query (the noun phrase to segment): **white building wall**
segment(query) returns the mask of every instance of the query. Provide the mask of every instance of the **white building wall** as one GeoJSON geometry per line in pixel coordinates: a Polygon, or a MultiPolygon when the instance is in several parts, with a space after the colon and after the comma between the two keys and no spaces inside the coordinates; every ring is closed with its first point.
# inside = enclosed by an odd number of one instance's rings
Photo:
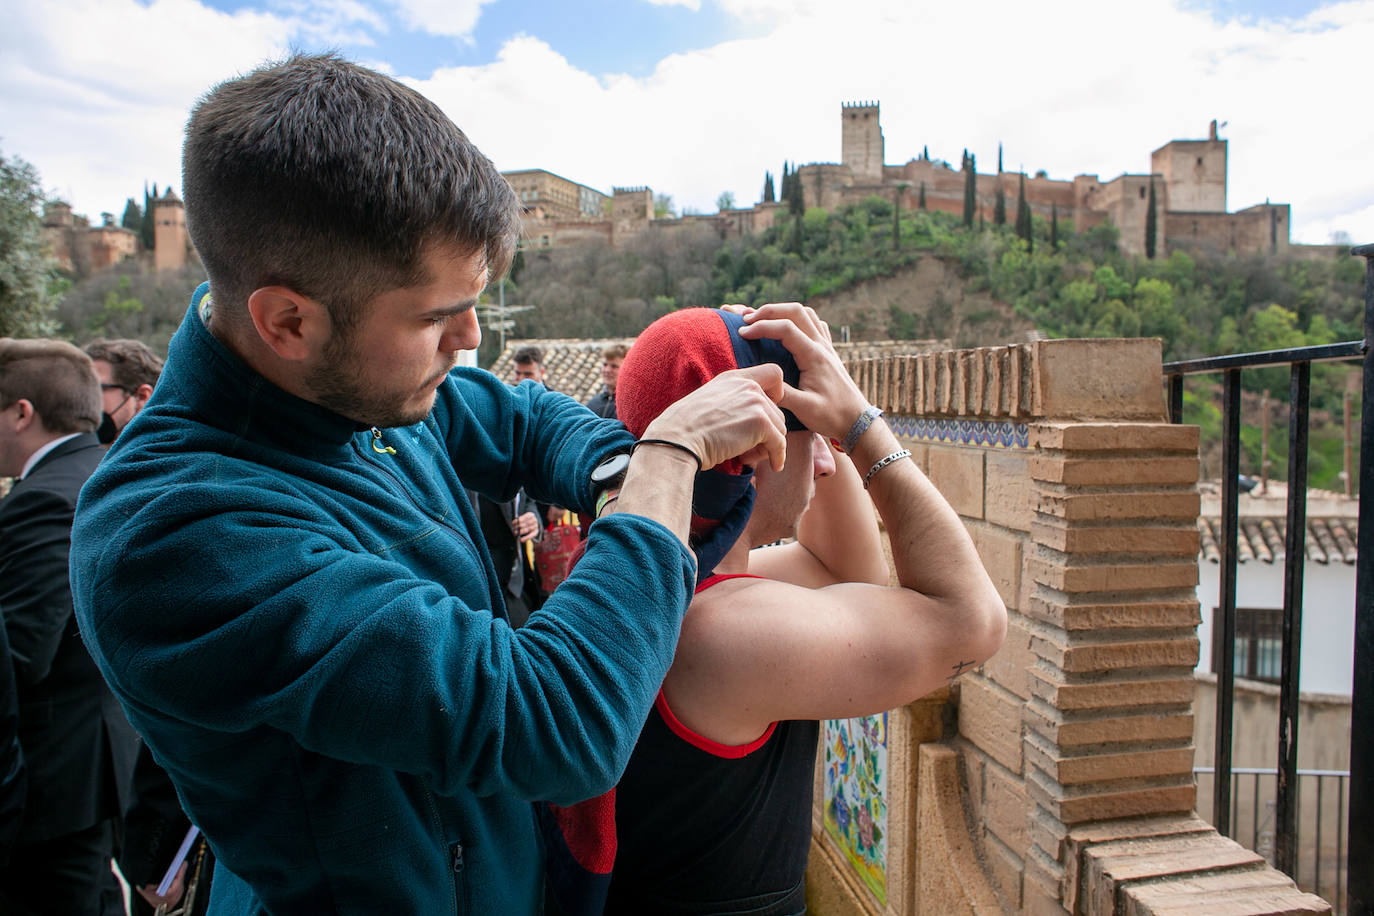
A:
{"type": "MultiPolygon", "coordinates": [[[[1305,565],[1300,691],[1350,697],[1353,680],[1355,589],[1355,567],[1344,563],[1322,564],[1308,560],[1305,565]]],[[[1283,608],[1283,564],[1252,561],[1238,565],[1236,607],[1283,608]]],[[[1213,621],[1220,594],[1220,565],[1200,559],[1197,594],[1201,611],[1199,671],[1211,672],[1213,621]]]]}

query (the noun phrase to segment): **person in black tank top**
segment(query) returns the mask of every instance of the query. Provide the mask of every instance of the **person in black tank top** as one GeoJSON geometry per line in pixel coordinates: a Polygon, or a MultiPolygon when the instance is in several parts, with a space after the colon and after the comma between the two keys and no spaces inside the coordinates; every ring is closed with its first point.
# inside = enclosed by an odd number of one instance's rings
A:
{"type": "MultiPolygon", "coordinates": [[[[615,794],[616,854],[605,911],[608,916],[794,916],[805,911],[804,877],[811,832],[812,789],[819,719],[875,714],[912,701],[995,654],[1006,631],[1005,609],[959,518],[916,466],[849,377],[830,343],[828,327],[809,309],[794,303],[759,308],[691,309],[669,314],[642,333],[624,360],[617,395],[619,415],[636,437],[667,403],[729,368],[776,361],[784,371],[781,404],[788,412],[786,465],[707,469],[698,475],[693,507],[700,583],[684,622],[674,662],[615,794]],[[874,506],[890,534],[898,584],[891,587],[874,506]]],[[[644,440],[644,446],[675,449],[675,445],[644,440]]]]}

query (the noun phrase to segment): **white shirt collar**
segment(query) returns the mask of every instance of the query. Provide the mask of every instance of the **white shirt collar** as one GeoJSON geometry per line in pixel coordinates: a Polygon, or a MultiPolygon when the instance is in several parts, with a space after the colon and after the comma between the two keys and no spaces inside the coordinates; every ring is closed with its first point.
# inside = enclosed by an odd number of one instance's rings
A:
{"type": "Polygon", "coordinates": [[[61,444],[82,434],[80,433],[72,433],[53,439],[32,453],[23,467],[19,479],[24,479],[41,459],[61,444]]]}

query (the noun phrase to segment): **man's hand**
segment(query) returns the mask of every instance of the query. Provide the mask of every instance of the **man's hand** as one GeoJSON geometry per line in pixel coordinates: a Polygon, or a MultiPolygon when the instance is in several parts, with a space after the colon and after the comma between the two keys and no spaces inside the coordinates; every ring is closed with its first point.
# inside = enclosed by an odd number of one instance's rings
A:
{"type": "MultiPolygon", "coordinates": [[[[703,469],[736,457],[753,466],[767,461],[778,471],[785,461],[786,443],[784,419],[776,401],[784,395],[781,368],[772,364],[725,372],[668,407],[645,430],[642,439],[660,439],[681,445],[699,460],[703,469]]],[[[616,504],[616,511],[642,515],[659,521],[675,533],[685,546],[688,541],[696,460],[677,448],[653,446],[635,450],[616,504]]]]}
{"type": "Polygon", "coordinates": [[[158,896],[157,891],[158,885],[154,884],[145,885],[137,888],[138,894],[151,906],[155,909],[162,908],[171,908],[179,902],[184,892],[184,881],[188,865],[189,864],[183,861],[166,895],[158,896]]]}
{"type": "Polygon", "coordinates": [[[771,364],[724,372],[671,405],[649,424],[641,438],[670,440],[691,449],[701,461],[703,470],[736,456],[750,466],[768,459],[776,471],[783,467],[786,449],[785,426],[782,413],[776,402],[783,398],[785,389],[780,368],[771,364]]]}
{"type": "Polygon", "coordinates": [[[800,388],[783,385],[781,406],[792,411],[807,428],[828,438],[843,439],[867,404],[867,399],[849,376],[833,347],[828,326],[812,309],[799,303],[774,303],[753,309],[737,306],[724,307],[743,316],[746,323],[739,333],[741,337],[750,340],[770,338],[779,340],[793,356],[800,371],[800,388]]]}
{"type": "Polygon", "coordinates": [[[539,520],[536,514],[532,512],[525,512],[511,521],[512,530],[519,542],[523,543],[532,540],[539,534],[540,528],[539,520]]]}

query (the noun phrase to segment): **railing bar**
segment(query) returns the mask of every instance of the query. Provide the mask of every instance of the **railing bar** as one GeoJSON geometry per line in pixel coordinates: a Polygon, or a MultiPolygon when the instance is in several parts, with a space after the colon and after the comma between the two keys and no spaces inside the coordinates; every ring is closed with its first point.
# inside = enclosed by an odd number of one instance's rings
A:
{"type": "MultiPolygon", "coordinates": [[[[1374,507],[1367,510],[1365,496],[1374,497],[1374,355],[1365,354],[1362,377],[1357,560],[1353,677],[1352,682],[1349,804],[1346,869],[1348,908],[1352,916],[1374,915],[1374,832],[1369,826],[1374,820],[1374,578],[1374,507]]],[[[1364,336],[1366,343],[1374,343],[1374,246],[1363,246],[1352,251],[1366,258],[1364,336]]]]}
{"type": "Polygon", "coordinates": [[[1278,869],[1295,878],[1298,837],[1297,817],[1299,788],[1296,781],[1299,735],[1299,697],[1306,527],[1308,451],[1311,363],[1297,362],[1292,365],[1290,377],[1288,484],[1284,574],[1276,800],[1275,863],[1278,869]]]}
{"type": "Polygon", "coordinates": [[[1349,341],[1332,344],[1246,353],[1179,361],[1163,364],[1162,369],[1164,374],[1195,374],[1284,364],[1303,361],[1310,362],[1360,358],[1366,354],[1364,341],[1349,341]]]}
{"type": "Polygon", "coordinates": [[[1234,833],[1237,837],[1240,833],[1239,826],[1239,811],[1238,806],[1239,784],[1239,776],[1233,775],[1227,782],[1230,807],[1229,811],[1230,819],[1227,827],[1235,827],[1234,831],[1229,829],[1225,835],[1230,836],[1234,833]]]}
{"type": "MultiPolygon", "coordinates": [[[[1323,776],[1339,778],[1347,778],[1350,772],[1343,770],[1298,769],[1297,776],[1323,776]]],[[[1275,775],[1276,770],[1272,768],[1232,767],[1232,773],[1248,774],[1255,773],[1271,775],[1275,775]]],[[[1211,774],[1215,772],[1215,768],[1208,766],[1195,766],[1193,769],[1195,773],[1206,773],[1211,774]]]]}
{"type": "Polygon", "coordinates": [[[1315,893],[1320,896],[1322,854],[1321,856],[1322,832],[1323,797],[1324,779],[1318,777],[1317,782],[1317,789],[1315,825],[1314,876],[1313,884],[1315,893]]]}
{"type": "Polygon", "coordinates": [[[1334,895],[1337,901],[1337,910],[1342,913],[1346,912],[1346,903],[1340,889],[1344,886],[1342,880],[1342,869],[1344,865],[1346,876],[1349,872],[1348,863],[1345,858],[1343,844],[1345,833],[1345,779],[1340,779],[1337,783],[1337,828],[1336,835],[1337,839],[1336,860],[1336,891],[1334,895]]]}
{"type": "Polygon", "coordinates": [[[1217,677],[1217,699],[1214,762],[1218,774],[1213,825],[1223,835],[1232,836],[1231,789],[1232,734],[1233,724],[1236,578],[1237,574],[1239,445],[1240,425],[1240,369],[1228,369],[1224,376],[1224,407],[1222,497],[1221,506],[1222,524],[1219,609],[1221,627],[1217,677]]]}
{"type": "Polygon", "coordinates": [[[1182,373],[1168,375],[1168,385],[1169,393],[1168,397],[1170,418],[1170,422],[1174,424],[1181,424],[1183,420],[1183,384],[1184,378],[1182,373]]]}
{"type": "Polygon", "coordinates": [[[1259,845],[1260,797],[1260,776],[1257,775],[1252,778],[1252,837],[1251,850],[1259,845]]]}

